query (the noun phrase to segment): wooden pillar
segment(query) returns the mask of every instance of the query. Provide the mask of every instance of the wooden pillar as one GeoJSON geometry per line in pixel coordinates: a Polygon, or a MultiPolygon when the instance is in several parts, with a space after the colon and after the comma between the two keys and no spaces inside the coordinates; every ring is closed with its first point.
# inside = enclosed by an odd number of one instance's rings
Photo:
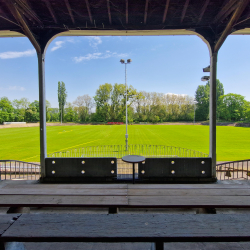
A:
{"type": "Polygon", "coordinates": [[[210,125],[209,132],[209,155],[212,159],[212,177],[216,177],[216,86],[217,66],[217,52],[211,52],[210,57],[210,97],[209,116],[209,127],[210,125]]]}
{"type": "Polygon", "coordinates": [[[45,52],[43,51],[37,53],[38,59],[38,64],[39,84],[39,99],[40,119],[40,153],[41,173],[41,178],[45,177],[45,159],[47,155],[46,133],[46,105],[45,86],[45,68],[44,70],[45,64],[45,52]]]}

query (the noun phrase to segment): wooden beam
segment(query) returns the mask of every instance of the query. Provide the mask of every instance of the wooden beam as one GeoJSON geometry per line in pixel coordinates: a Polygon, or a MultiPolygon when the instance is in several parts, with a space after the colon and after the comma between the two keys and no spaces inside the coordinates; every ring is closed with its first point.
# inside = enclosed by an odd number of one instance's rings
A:
{"type": "Polygon", "coordinates": [[[51,1],[46,0],[42,0],[45,2],[46,6],[47,7],[49,11],[51,16],[52,16],[53,19],[56,24],[58,23],[55,13],[50,2],[51,1]]]}
{"type": "Polygon", "coordinates": [[[204,14],[210,1],[211,0],[206,0],[201,10],[201,12],[199,16],[198,23],[201,21],[204,14]]]}
{"type": "Polygon", "coordinates": [[[16,7],[18,8],[20,13],[24,13],[22,14],[24,15],[30,20],[36,21],[38,23],[42,26],[43,26],[43,23],[42,22],[37,15],[32,9],[29,3],[28,4],[28,0],[16,0],[16,7]]]}
{"type": "Polygon", "coordinates": [[[110,9],[110,0],[107,0],[107,6],[109,19],[109,23],[112,24],[111,14],[110,9]]]}
{"type": "Polygon", "coordinates": [[[166,0],[166,3],[163,17],[162,23],[165,23],[166,18],[169,6],[170,2],[170,0],[166,0]]]}
{"type": "Polygon", "coordinates": [[[12,0],[6,0],[5,3],[12,14],[16,20],[20,25],[25,34],[29,39],[35,48],[37,52],[37,53],[41,53],[41,48],[38,42],[31,31],[28,25],[19,11],[16,6],[16,4],[14,4],[12,0]]]}
{"type": "Polygon", "coordinates": [[[72,12],[71,7],[68,0],[64,0],[68,11],[70,15],[71,19],[73,23],[74,25],[75,23],[74,17],[72,12]]]}
{"type": "Polygon", "coordinates": [[[186,13],[189,3],[190,0],[186,0],[182,13],[181,18],[181,23],[182,23],[185,17],[186,13]]]}
{"type": "Polygon", "coordinates": [[[215,52],[219,52],[218,51],[223,43],[226,39],[229,34],[231,33],[233,26],[238,20],[245,9],[249,2],[249,0],[239,0],[239,3],[237,8],[234,12],[231,18],[226,27],[222,33],[222,34],[217,41],[215,45],[214,50],[215,52]]]}
{"type": "Polygon", "coordinates": [[[144,19],[144,24],[146,24],[147,20],[148,6],[148,4],[149,0],[146,0],[145,6],[144,19]]]}
{"type": "Polygon", "coordinates": [[[237,2],[225,12],[224,15],[223,14],[217,22],[217,24],[221,23],[224,19],[230,15],[237,7],[238,6],[238,2],[237,2]]]}
{"type": "Polygon", "coordinates": [[[228,0],[230,1],[226,3],[221,9],[215,17],[213,21],[213,23],[218,23],[218,22],[223,15],[237,2],[239,1],[237,0],[228,0]]]}
{"type": "Polygon", "coordinates": [[[126,1],[126,24],[128,24],[128,0],[124,0],[126,1]]]}
{"type": "Polygon", "coordinates": [[[87,10],[89,15],[90,22],[93,23],[93,20],[90,8],[90,5],[88,0],[85,0],[86,6],[87,6],[87,10]]]}

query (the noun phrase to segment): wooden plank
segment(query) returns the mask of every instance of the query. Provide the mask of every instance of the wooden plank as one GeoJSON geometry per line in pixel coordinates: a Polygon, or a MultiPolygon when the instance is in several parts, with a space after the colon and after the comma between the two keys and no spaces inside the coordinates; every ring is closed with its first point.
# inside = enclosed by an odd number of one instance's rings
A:
{"type": "Polygon", "coordinates": [[[129,189],[128,192],[128,196],[250,196],[250,190],[249,188],[241,189],[138,189],[134,188],[136,189],[129,189]]]}
{"type": "Polygon", "coordinates": [[[2,187],[5,189],[12,188],[28,189],[37,188],[44,189],[42,188],[47,188],[52,190],[57,189],[69,189],[73,190],[82,189],[122,189],[127,189],[127,184],[38,184],[40,183],[34,184],[21,184],[15,185],[15,183],[10,183],[2,187]]]}
{"type": "Polygon", "coordinates": [[[132,188],[141,189],[157,189],[161,188],[172,189],[245,189],[249,187],[248,185],[241,185],[233,184],[235,185],[227,184],[135,184],[137,185],[132,184],[128,184],[128,189],[134,189],[132,188]]]}
{"type": "Polygon", "coordinates": [[[2,215],[1,213],[0,218],[0,236],[6,231],[15,220],[13,220],[13,217],[21,216],[18,214],[10,214],[12,215],[8,214],[6,214],[2,215]]]}
{"type": "Polygon", "coordinates": [[[233,215],[225,214],[217,215],[205,214],[195,215],[187,214],[183,215],[169,214],[114,214],[110,215],[96,214],[95,215],[89,214],[23,214],[1,237],[1,241],[42,242],[49,242],[53,241],[62,242],[86,241],[97,242],[117,242],[122,241],[139,242],[162,241],[167,242],[176,241],[180,242],[191,241],[198,241],[202,242],[211,241],[250,241],[250,217],[243,214],[233,215]]]}
{"type": "Polygon", "coordinates": [[[194,207],[213,207],[217,208],[222,207],[226,208],[227,207],[250,207],[250,197],[248,196],[191,196],[175,196],[177,197],[169,196],[128,196],[128,205],[136,207],[194,207]]]}
{"type": "Polygon", "coordinates": [[[54,207],[64,206],[66,207],[75,206],[99,206],[108,207],[106,206],[126,205],[128,204],[128,200],[126,196],[67,196],[49,195],[51,196],[43,195],[2,195],[0,201],[0,206],[15,206],[32,207],[36,206],[49,207],[55,206],[54,207]]]}
{"type": "Polygon", "coordinates": [[[0,189],[0,195],[69,195],[73,196],[78,195],[85,195],[83,196],[92,195],[96,195],[100,196],[103,195],[112,196],[116,196],[127,195],[127,189],[96,189],[92,188],[88,189],[89,188],[79,189],[64,189],[66,188],[58,189],[52,189],[44,187],[43,188],[39,187],[33,187],[28,189],[26,188],[10,188],[0,189]]]}

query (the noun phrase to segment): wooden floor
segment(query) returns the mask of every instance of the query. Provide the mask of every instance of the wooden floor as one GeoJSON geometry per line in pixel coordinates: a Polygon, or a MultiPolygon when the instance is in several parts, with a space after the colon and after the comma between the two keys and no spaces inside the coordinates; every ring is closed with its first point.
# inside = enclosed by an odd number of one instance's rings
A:
{"type": "Polygon", "coordinates": [[[159,208],[163,207],[168,208],[183,208],[187,207],[192,208],[202,207],[225,208],[232,208],[240,207],[245,208],[250,207],[250,185],[229,184],[166,184],[120,184],[41,184],[33,181],[0,181],[0,206],[4,207],[9,206],[66,207],[77,206],[119,207],[146,207],[159,208]]]}

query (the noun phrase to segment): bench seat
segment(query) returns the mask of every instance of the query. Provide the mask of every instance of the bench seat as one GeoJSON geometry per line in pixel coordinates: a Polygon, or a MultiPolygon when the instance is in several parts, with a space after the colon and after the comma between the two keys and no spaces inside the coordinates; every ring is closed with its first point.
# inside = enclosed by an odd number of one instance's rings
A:
{"type": "MultiPolygon", "coordinates": [[[[160,250],[164,250],[164,242],[227,242],[250,241],[250,217],[245,214],[222,214],[218,215],[206,214],[194,215],[186,214],[182,215],[178,214],[120,214],[113,215],[95,214],[22,214],[15,217],[15,222],[8,226],[1,235],[0,242],[97,242],[153,242],[153,249],[160,250]]],[[[0,215],[0,223],[2,220],[5,215],[0,215]]]]}

